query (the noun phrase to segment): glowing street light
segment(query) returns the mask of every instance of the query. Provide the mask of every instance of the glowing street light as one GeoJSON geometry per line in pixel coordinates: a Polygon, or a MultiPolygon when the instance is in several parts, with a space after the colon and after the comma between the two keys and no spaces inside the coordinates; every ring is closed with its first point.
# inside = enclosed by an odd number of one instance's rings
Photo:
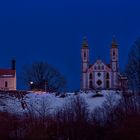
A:
{"type": "Polygon", "coordinates": [[[33,85],[33,81],[31,81],[30,84],[33,85]]]}
{"type": "Polygon", "coordinates": [[[30,81],[30,88],[32,91],[33,87],[34,82],[32,81],[30,81]]]}

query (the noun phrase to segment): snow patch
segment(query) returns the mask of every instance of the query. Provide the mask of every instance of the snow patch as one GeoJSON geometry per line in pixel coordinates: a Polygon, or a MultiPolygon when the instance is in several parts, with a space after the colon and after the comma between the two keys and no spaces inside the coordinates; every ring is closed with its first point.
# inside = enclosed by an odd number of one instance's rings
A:
{"type": "Polygon", "coordinates": [[[65,102],[70,98],[76,96],[80,96],[84,98],[88,105],[90,110],[92,111],[93,109],[97,107],[102,106],[102,105],[106,99],[106,96],[110,94],[114,96],[116,96],[115,97],[117,101],[120,97],[120,95],[115,93],[117,92],[116,91],[104,90],[100,92],[90,91],[86,92],[79,92],[65,93],[65,96],[62,98],[60,95],[56,96],[55,97],[55,93],[36,92],[30,92],[27,94],[21,99],[15,98],[17,97],[12,97],[6,94],[4,99],[0,99],[1,102],[2,100],[2,104],[0,104],[0,111],[8,111],[8,112],[16,114],[21,115],[29,110],[26,108],[30,106],[34,107],[34,109],[39,110],[44,109],[42,108],[43,104],[47,105],[51,110],[52,111],[53,111],[59,107],[62,107],[65,102]],[[25,102],[26,104],[25,108],[23,108],[23,105],[25,102]],[[102,95],[103,96],[98,96],[100,95],[102,95]],[[96,94],[97,96],[95,96],[96,94]]]}

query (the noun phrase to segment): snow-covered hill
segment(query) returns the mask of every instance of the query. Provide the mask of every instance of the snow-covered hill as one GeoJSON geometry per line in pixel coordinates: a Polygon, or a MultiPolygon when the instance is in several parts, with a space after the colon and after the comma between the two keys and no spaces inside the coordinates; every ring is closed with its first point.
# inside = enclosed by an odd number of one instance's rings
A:
{"type": "Polygon", "coordinates": [[[48,107],[52,111],[53,111],[59,107],[62,107],[64,103],[65,103],[70,99],[74,97],[79,96],[83,97],[87,103],[90,110],[92,110],[96,107],[101,106],[106,99],[106,96],[109,95],[114,96],[116,100],[121,96],[115,91],[112,91],[104,90],[99,93],[92,92],[90,91],[86,93],[85,92],[69,93],[61,94],[57,96],[56,95],[55,93],[51,93],[35,92],[30,92],[21,98],[18,98],[14,96],[11,96],[7,94],[2,94],[1,98],[0,99],[0,111],[5,111],[16,114],[21,115],[24,113],[26,113],[28,111],[29,107],[32,107],[37,110],[43,109],[42,108],[43,105],[48,107]]]}

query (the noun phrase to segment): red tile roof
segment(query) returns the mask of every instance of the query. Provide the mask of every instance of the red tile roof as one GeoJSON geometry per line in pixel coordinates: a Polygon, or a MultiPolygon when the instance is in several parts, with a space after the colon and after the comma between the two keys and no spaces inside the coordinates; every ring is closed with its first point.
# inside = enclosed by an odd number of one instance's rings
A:
{"type": "Polygon", "coordinates": [[[15,70],[9,69],[0,69],[0,76],[5,75],[15,75],[15,70]]]}

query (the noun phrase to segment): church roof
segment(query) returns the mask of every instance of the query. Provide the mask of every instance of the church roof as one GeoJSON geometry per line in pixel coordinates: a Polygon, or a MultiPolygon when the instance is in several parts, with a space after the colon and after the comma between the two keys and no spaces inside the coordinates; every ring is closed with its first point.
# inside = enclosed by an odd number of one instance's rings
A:
{"type": "Polygon", "coordinates": [[[86,37],[83,39],[82,48],[88,48],[88,45],[86,37]]]}
{"type": "Polygon", "coordinates": [[[90,63],[89,68],[93,66],[93,64],[91,64],[90,63]]]}
{"type": "Polygon", "coordinates": [[[116,40],[115,37],[113,37],[112,44],[111,43],[112,48],[117,48],[118,45],[116,40]]]}
{"type": "Polygon", "coordinates": [[[111,68],[111,65],[109,64],[105,64],[110,68],[111,68]]]}
{"type": "Polygon", "coordinates": [[[15,75],[15,70],[9,69],[0,69],[0,76],[7,75],[15,75]]]}

